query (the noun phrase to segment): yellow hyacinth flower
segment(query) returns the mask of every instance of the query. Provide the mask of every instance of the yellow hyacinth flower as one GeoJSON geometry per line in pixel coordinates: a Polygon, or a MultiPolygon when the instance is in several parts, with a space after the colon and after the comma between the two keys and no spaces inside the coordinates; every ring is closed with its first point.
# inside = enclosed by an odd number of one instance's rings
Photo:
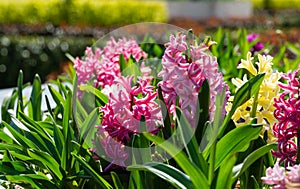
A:
{"type": "MultiPolygon", "coordinates": [[[[249,51],[247,55],[247,60],[241,60],[241,62],[237,68],[242,69],[247,69],[254,77],[258,74],[265,73],[265,76],[258,93],[257,104],[255,115],[258,123],[263,125],[263,134],[267,129],[268,133],[268,137],[269,141],[272,141],[273,135],[271,131],[271,127],[276,120],[274,117],[273,112],[275,108],[273,105],[274,103],[274,98],[277,98],[279,95],[279,89],[278,82],[282,75],[277,71],[273,71],[272,66],[272,61],[273,57],[269,56],[262,55],[258,55],[258,62],[256,62],[257,68],[253,65],[253,58],[249,51]]],[[[251,114],[254,102],[254,96],[246,102],[237,109],[231,119],[235,122],[236,126],[239,126],[247,124],[252,120],[251,114]]],[[[246,74],[245,74],[242,79],[238,78],[233,78],[232,82],[236,87],[236,91],[244,84],[249,80],[246,74]]],[[[232,105],[231,103],[233,100],[233,96],[229,98],[229,102],[226,108],[227,111],[230,111],[232,105]]]]}

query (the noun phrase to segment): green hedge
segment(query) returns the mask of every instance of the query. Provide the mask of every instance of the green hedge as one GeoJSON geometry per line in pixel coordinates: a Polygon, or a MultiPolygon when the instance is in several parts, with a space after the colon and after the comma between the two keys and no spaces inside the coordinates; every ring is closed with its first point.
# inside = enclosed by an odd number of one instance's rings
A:
{"type": "Polygon", "coordinates": [[[278,9],[276,10],[285,9],[299,9],[300,11],[300,4],[299,0],[251,0],[253,3],[253,7],[256,9],[278,9]]]}
{"type": "Polygon", "coordinates": [[[0,8],[1,12],[0,17],[0,23],[28,23],[32,24],[47,23],[51,23],[55,25],[68,24],[77,25],[104,26],[121,25],[142,22],[164,22],[167,18],[167,10],[164,2],[152,1],[141,1],[131,0],[127,1],[117,0],[106,1],[100,0],[95,0],[91,1],[87,0],[49,0],[45,1],[23,0],[12,0],[10,1],[0,1],[0,8]]]}
{"type": "Polygon", "coordinates": [[[37,73],[39,74],[43,82],[47,79],[47,76],[51,73],[59,71],[63,63],[69,62],[68,58],[66,57],[65,53],[69,53],[73,56],[83,56],[86,46],[91,46],[92,42],[92,39],[83,37],[58,37],[36,36],[1,36],[0,41],[0,88],[12,87],[16,85],[16,81],[18,76],[19,70],[24,70],[24,82],[31,82],[33,77],[37,73]]]}

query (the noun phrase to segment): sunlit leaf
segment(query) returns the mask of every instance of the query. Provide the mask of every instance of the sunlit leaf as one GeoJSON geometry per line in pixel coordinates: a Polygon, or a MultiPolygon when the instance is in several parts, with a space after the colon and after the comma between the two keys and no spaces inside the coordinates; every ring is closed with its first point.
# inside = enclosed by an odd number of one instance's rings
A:
{"type": "Polygon", "coordinates": [[[228,133],[223,137],[221,139],[217,144],[216,158],[215,169],[217,169],[227,157],[233,154],[233,153],[245,151],[248,147],[251,141],[259,137],[260,132],[262,127],[260,126],[254,126],[250,125],[241,126],[237,128],[236,128],[228,133]]]}
{"type": "Polygon", "coordinates": [[[149,171],[160,177],[165,180],[178,187],[182,189],[185,188],[190,189],[188,188],[193,188],[194,186],[190,179],[188,175],[185,174],[179,170],[174,167],[171,166],[163,163],[154,162],[150,162],[143,165],[132,165],[127,168],[127,169],[131,171],[134,170],[144,170],[149,171]]]}

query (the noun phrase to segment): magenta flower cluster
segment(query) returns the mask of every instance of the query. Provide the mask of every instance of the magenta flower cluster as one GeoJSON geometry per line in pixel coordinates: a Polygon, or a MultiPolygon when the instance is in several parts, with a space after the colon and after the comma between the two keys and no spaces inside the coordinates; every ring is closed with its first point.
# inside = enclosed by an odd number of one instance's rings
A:
{"type": "Polygon", "coordinates": [[[85,53],[85,58],[81,59],[77,57],[74,63],[74,68],[76,69],[76,73],[78,78],[78,85],[85,84],[91,81],[95,87],[99,87],[103,88],[107,85],[112,85],[115,79],[120,76],[120,68],[119,63],[120,55],[123,54],[126,61],[132,56],[137,61],[144,59],[148,56],[138,45],[135,40],[123,38],[116,41],[113,37],[107,43],[103,50],[99,48],[95,48],[94,51],[91,47],[87,47],[85,53]]]}
{"type": "MultiPolygon", "coordinates": [[[[217,93],[221,93],[222,89],[226,86],[223,80],[222,73],[218,71],[218,64],[216,58],[206,53],[207,47],[188,44],[186,36],[180,33],[175,36],[171,34],[170,42],[166,44],[166,49],[162,59],[162,63],[163,67],[158,76],[162,77],[162,81],[158,84],[162,89],[165,101],[169,111],[176,118],[175,109],[178,96],[179,98],[179,105],[185,115],[191,124],[194,125],[196,120],[197,110],[198,94],[204,80],[207,79],[210,89],[210,103],[209,108],[210,116],[210,120],[213,120],[216,107],[215,105],[217,93]]],[[[226,104],[226,100],[230,97],[227,90],[227,98],[224,103],[226,104]]],[[[225,109],[223,111],[225,114],[225,109]]]]}
{"type": "Polygon", "coordinates": [[[113,160],[107,168],[114,164],[125,166],[124,162],[128,156],[126,151],[123,145],[128,145],[131,136],[135,133],[145,132],[156,133],[159,127],[163,125],[161,110],[159,105],[154,101],[157,97],[157,93],[154,89],[154,87],[150,85],[150,80],[139,78],[136,85],[132,86],[132,82],[133,76],[127,77],[121,76],[115,80],[115,83],[113,84],[109,93],[109,101],[105,106],[100,108],[100,110],[103,114],[101,125],[97,126],[98,130],[98,134],[104,136],[101,142],[107,156],[113,160]],[[140,128],[142,128],[141,124],[145,124],[145,130],[141,131],[140,128]]]}
{"type": "Polygon", "coordinates": [[[286,189],[288,185],[293,185],[293,183],[297,183],[297,185],[300,181],[300,166],[298,165],[291,166],[286,168],[286,170],[284,167],[280,167],[279,163],[276,163],[273,168],[270,167],[266,169],[266,176],[261,178],[264,183],[268,185],[272,185],[274,189],[286,189]]]}
{"type": "Polygon", "coordinates": [[[288,72],[287,74],[283,74],[282,78],[287,81],[284,83],[280,83],[279,86],[283,91],[279,98],[275,100],[275,105],[274,103],[275,108],[274,115],[278,122],[274,124],[273,129],[274,136],[277,138],[278,144],[278,152],[273,152],[274,156],[278,157],[280,160],[280,162],[284,162],[285,166],[294,165],[296,161],[297,151],[298,146],[296,144],[296,140],[299,138],[297,133],[300,128],[300,98],[299,94],[300,90],[299,80],[300,78],[298,75],[299,70],[292,72],[288,72]]]}
{"type": "MultiPolygon", "coordinates": [[[[125,167],[125,163],[129,156],[125,146],[129,144],[132,135],[143,132],[157,133],[159,128],[163,126],[163,119],[160,106],[158,103],[158,97],[157,86],[151,85],[152,77],[149,77],[149,69],[142,64],[141,69],[143,77],[137,77],[135,82],[134,76],[129,76],[125,77],[121,75],[119,63],[121,53],[127,61],[132,56],[137,60],[142,60],[146,58],[146,55],[133,40],[121,39],[117,42],[112,38],[103,49],[96,49],[94,53],[91,48],[87,48],[86,52],[86,56],[84,60],[76,59],[75,66],[78,76],[79,84],[85,84],[92,80],[92,84],[96,87],[100,88],[109,98],[108,102],[105,106],[98,108],[102,115],[102,120],[101,125],[95,126],[98,130],[98,138],[94,140],[95,146],[100,143],[105,153],[113,162],[104,170],[110,169],[115,164],[125,167]]],[[[175,108],[178,98],[180,107],[190,123],[195,124],[198,107],[197,105],[199,92],[205,79],[208,81],[210,92],[210,102],[209,106],[210,122],[214,119],[215,106],[217,93],[221,93],[225,86],[227,92],[227,96],[223,108],[224,115],[225,113],[225,106],[229,96],[229,92],[227,86],[223,80],[222,73],[218,72],[218,64],[216,58],[205,52],[209,47],[189,44],[185,35],[180,33],[175,36],[171,34],[170,42],[166,44],[166,48],[162,60],[162,71],[157,75],[163,79],[157,84],[162,88],[163,96],[169,111],[175,119],[176,115],[175,108]]],[[[92,151],[97,154],[96,146],[92,151]]]]}
{"type": "Polygon", "coordinates": [[[139,78],[135,86],[131,87],[132,83],[133,76],[129,77],[122,77],[122,76],[116,80],[113,90],[109,96],[109,102],[105,106],[100,108],[100,111],[103,112],[102,123],[101,128],[108,132],[110,136],[125,144],[129,142],[131,134],[140,132],[140,127],[141,121],[145,122],[147,128],[147,132],[153,132],[157,131],[158,126],[162,125],[162,121],[161,111],[159,105],[155,101],[157,94],[153,86],[151,86],[149,81],[139,78]]]}
{"type": "MultiPolygon", "coordinates": [[[[99,141],[94,141],[94,143],[100,142],[105,153],[112,161],[110,165],[105,169],[109,169],[113,165],[125,166],[124,161],[129,157],[125,149],[125,145],[129,140],[131,133],[138,132],[138,128],[141,116],[145,117],[146,124],[150,131],[154,131],[156,127],[156,123],[159,124],[160,117],[157,115],[153,115],[159,112],[154,101],[157,92],[153,92],[153,87],[149,86],[149,81],[140,79],[138,80],[137,85],[132,87],[132,77],[122,77],[119,63],[120,55],[123,55],[125,60],[128,61],[131,56],[137,61],[146,59],[147,55],[139,46],[135,40],[123,38],[117,41],[112,37],[107,43],[103,49],[97,48],[93,49],[90,47],[86,47],[85,55],[83,59],[77,57],[74,63],[79,85],[86,84],[91,84],[98,88],[108,91],[106,94],[109,96],[109,102],[106,106],[99,108],[103,115],[101,126],[98,126],[99,141]],[[143,99],[139,97],[143,95],[143,99]]],[[[97,154],[96,148],[91,150],[97,154]]],[[[147,70],[145,66],[142,65],[142,69],[147,70]]]]}

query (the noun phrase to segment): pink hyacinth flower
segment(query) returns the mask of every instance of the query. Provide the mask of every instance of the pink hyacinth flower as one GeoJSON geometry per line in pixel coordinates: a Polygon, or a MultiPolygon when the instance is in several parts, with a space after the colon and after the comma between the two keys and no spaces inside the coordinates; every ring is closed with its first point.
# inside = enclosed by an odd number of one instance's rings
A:
{"type": "Polygon", "coordinates": [[[285,170],[282,166],[281,168],[277,162],[272,169],[270,166],[266,171],[266,176],[261,178],[264,183],[270,185],[274,185],[273,189],[285,189],[285,170]]]}
{"type": "Polygon", "coordinates": [[[300,128],[300,105],[299,94],[300,90],[299,81],[300,77],[297,76],[298,70],[297,71],[286,73],[288,74],[283,74],[282,78],[288,82],[279,84],[283,91],[279,98],[274,100],[275,102],[274,106],[275,106],[274,116],[278,121],[278,123],[274,123],[273,130],[274,135],[277,139],[278,143],[278,152],[273,152],[274,156],[278,157],[280,160],[280,162],[284,162],[286,167],[289,165],[294,165],[296,161],[297,152],[298,146],[295,144],[298,139],[298,135],[297,133],[300,128]]]}
{"type": "MultiPolygon", "coordinates": [[[[180,33],[175,36],[171,34],[170,38],[170,42],[165,45],[166,49],[162,59],[162,71],[157,75],[163,79],[158,85],[162,88],[164,99],[170,113],[176,118],[175,108],[177,97],[180,97],[179,105],[185,115],[193,127],[195,126],[196,122],[197,113],[198,94],[204,80],[207,79],[210,89],[210,101],[209,105],[210,121],[212,121],[214,117],[216,98],[217,93],[220,93],[225,86],[227,90],[227,96],[225,100],[226,102],[229,97],[228,89],[223,81],[222,74],[218,70],[218,64],[216,58],[204,52],[205,47],[187,44],[186,36],[180,33]],[[190,57],[188,57],[188,52],[189,50],[190,57]]],[[[223,108],[223,112],[225,115],[225,105],[223,108]]]]}
{"type": "MultiPolygon", "coordinates": [[[[126,38],[119,39],[117,42],[114,38],[111,38],[102,50],[99,48],[95,48],[94,50],[90,47],[86,48],[84,59],[80,59],[77,57],[74,63],[74,68],[76,69],[76,73],[78,77],[78,85],[85,84],[92,82],[95,87],[99,87],[103,88],[108,85],[109,86],[113,84],[116,78],[121,76],[121,72],[119,64],[120,54],[124,55],[124,58],[127,62],[131,56],[137,61],[147,58],[147,54],[143,51],[135,41],[131,39],[127,40],[126,38]]],[[[143,69],[143,73],[148,74],[149,71],[146,66],[142,63],[141,68],[143,69]]]]}
{"type": "Polygon", "coordinates": [[[287,179],[289,182],[296,183],[300,183],[300,165],[295,165],[291,167],[287,167],[288,172],[287,173],[287,179]]]}
{"type": "Polygon", "coordinates": [[[160,107],[155,101],[157,97],[157,92],[155,91],[153,86],[151,86],[149,81],[139,78],[136,86],[131,86],[133,77],[119,77],[115,82],[109,95],[110,96],[109,103],[99,109],[102,113],[103,111],[102,124],[97,127],[103,129],[108,132],[111,137],[115,138],[125,144],[130,141],[130,136],[134,133],[140,133],[140,126],[142,117],[144,118],[147,129],[147,131],[153,133],[157,132],[158,127],[162,126],[162,117],[160,107]]]}

